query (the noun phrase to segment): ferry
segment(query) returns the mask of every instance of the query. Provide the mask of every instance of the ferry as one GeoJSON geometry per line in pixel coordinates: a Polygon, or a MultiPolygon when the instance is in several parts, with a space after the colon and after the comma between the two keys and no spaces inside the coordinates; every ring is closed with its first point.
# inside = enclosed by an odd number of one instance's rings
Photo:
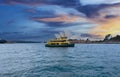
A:
{"type": "Polygon", "coordinates": [[[65,36],[59,36],[61,37],[48,41],[47,44],[44,46],[49,47],[74,47],[76,45],[73,43],[69,43],[71,42],[67,40],[69,39],[65,36]]]}

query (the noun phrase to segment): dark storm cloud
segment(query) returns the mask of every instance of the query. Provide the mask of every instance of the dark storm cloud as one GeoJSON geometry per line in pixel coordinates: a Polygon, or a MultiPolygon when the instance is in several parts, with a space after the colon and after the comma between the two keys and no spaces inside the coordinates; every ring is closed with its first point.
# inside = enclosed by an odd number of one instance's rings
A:
{"type": "MultiPolygon", "coordinates": [[[[114,6],[115,5],[120,3],[112,4],[98,4],[88,5],[90,4],[86,5],[81,5],[80,0],[1,0],[1,2],[12,3],[12,4],[17,3],[31,5],[31,6],[34,5],[45,5],[43,4],[48,5],[59,5],[63,6],[76,8],[76,9],[85,14],[89,17],[93,17],[99,15],[98,11],[101,9],[105,8],[106,7],[114,6]]],[[[45,12],[43,12],[45,14],[46,14],[46,10],[45,12]]],[[[86,1],[89,2],[91,1],[86,1]]],[[[41,13],[42,15],[42,11],[41,13]]]]}
{"type": "Polygon", "coordinates": [[[111,18],[115,18],[119,16],[116,15],[106,15],[105,18],[107,19],[111,18]]]}
{"type": "Polygon", "coordinates": [[[89,17],[93,17],[94,19],[94,17],[99,16],[99,15],[98,11],[102,9],[111,7],[118,6],[120,5],[120,3],[117,3],[113,4],[100,4],[94,5],[96,4],[92,5],[86,5],[77,7],[76,9],[83,13],[87,16],[89,17]]]}
{"type": "Polygon", "coordinates": [[[103,6],[99,5],[86,5],[84,6],[80,6],[76,8],[76,9],[85,14],[87,15],[85,16],[92,17],[96,15],[98,15],[97,11],[101,9],[103,6]]]}
{"type": "Polygon", "coordinates": [[[58,5],[67,6],[71,6],[75,7],[75,6],[79,5],[79,0],[5,0],[0,2],[4,3],[13,4],[17,3],[31,5],[42,5],[46,4],[53,5],[58,5]]]}

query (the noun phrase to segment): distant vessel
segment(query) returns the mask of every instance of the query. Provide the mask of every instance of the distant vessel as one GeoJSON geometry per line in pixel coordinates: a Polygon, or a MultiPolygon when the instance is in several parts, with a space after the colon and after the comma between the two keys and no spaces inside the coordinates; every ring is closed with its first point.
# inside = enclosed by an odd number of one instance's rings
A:
{"type": "Polygon", "coordinates": [[[7,41],[3,39],[0,39],[0,43],[7,43],[7,41]]]}
{"type": "Polygon", "coordinates": [[[60,37],[49,41],[47,43],[45,46],[48,47],[74,47],[75,45],[76,44],[72,43],[69,41],[68,40],[67,35],[66,37],[64,33],[64,36],[59,35],[61,36],[60,37]]]}

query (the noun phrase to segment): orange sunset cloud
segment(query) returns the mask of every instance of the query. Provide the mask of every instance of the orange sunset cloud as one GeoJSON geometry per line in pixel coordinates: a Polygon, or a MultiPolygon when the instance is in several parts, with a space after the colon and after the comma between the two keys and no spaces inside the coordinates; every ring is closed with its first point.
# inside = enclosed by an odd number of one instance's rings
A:
{"type": "MultiPolygon", "coordinates": [[[[43,21],[43,22],[64,22],[64,23],[72,23],[72,22],[75,22],[79,20],[82,19],[82,18],[78,17],[78,16],[68,16],[68,15],[61,15],[57,17],[54,17],[54,18],[33,18],[34,20],[36,20],[36,21],[43,21]]],[[[83,19],[85,19],[83,18],[83,19]]]]}
{"type": "Polygon", "coordinates": [[[120,18],[120,17],[116,18],[113,18],[106,20],[106,22],[101,23],[103,22],[99,23],[99,26],[98,26],[93,29],[92,29],[91,33],[94,34],[99,35],[103,38],[106,34],[112,34],[113,36],[119,34],[120,34],[120,20],[119,22],[120,18]]]}

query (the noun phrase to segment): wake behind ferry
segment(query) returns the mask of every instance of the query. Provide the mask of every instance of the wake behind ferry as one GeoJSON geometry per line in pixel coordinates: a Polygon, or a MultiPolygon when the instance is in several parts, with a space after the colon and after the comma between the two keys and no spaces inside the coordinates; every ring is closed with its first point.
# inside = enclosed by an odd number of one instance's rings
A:
{"type": "Polygon", "coordinates": [[[74,47],[75,45],[76,44],[72,43],[68,40],[67,36],[65,36],[65,33],[63,36],[59,36],[59,38],[53,39],[47,42],[48,43],[44,46],[49,47],[74,47]]]}

